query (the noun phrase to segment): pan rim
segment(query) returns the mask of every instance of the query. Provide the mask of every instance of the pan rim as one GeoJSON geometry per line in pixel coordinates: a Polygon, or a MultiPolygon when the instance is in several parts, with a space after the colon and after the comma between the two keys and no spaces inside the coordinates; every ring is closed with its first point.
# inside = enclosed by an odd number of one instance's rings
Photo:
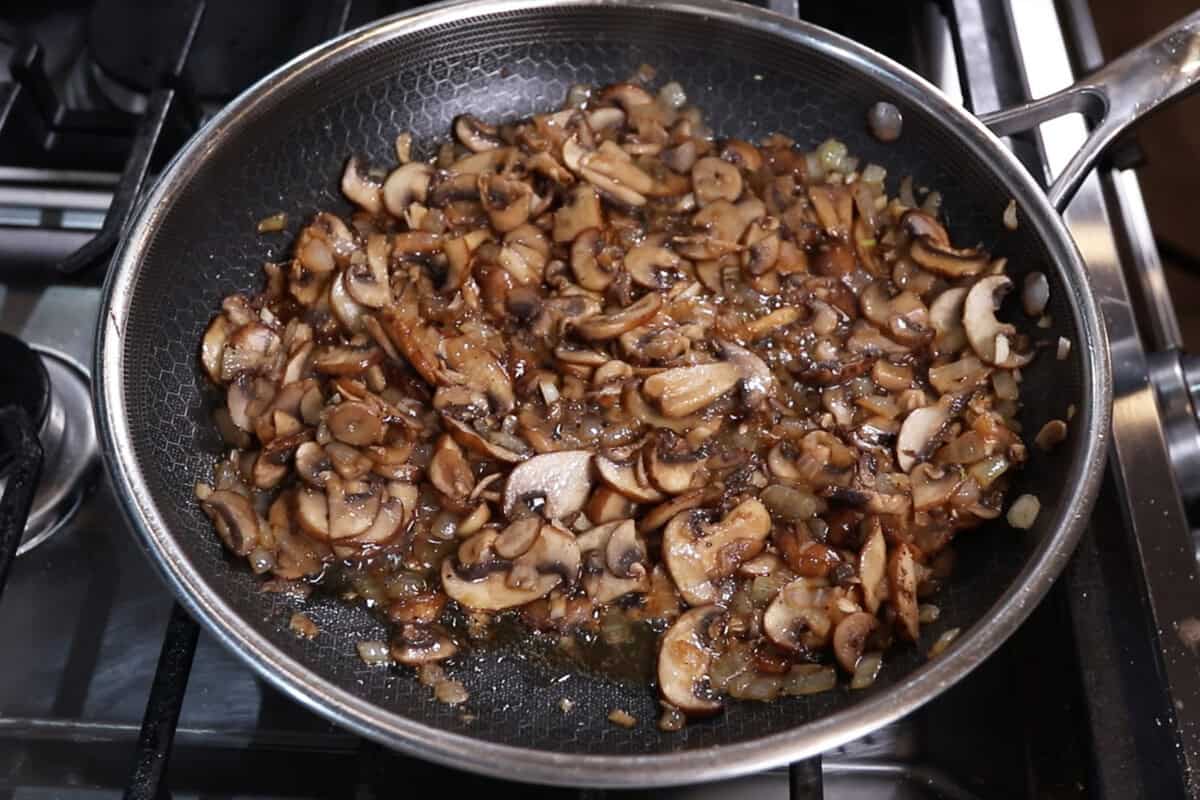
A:
{"type": "Polygon", "coordinates": [[[944,97],[935,86],[891,59],[826,29],[727,0],[452,0],[384,18],[306,51],[262,78],[214,116],[173,158],[154,187],[143,199],[105,282],[95,348],[96,387],[94,401],[105,461],[127,519],[173,592],[194,618],[261,677],[309,709],[365,737],[433,762],[498,777],[551,785],[620,788],[675,785],[728,778],[769,769],[832,749],[908,714],[969,673],[996,650],[1028,616],[1063,569],[1083,531],[1104,470],[1112,391],[1107,339],[1084,263],[1063,221],[1027,170],[976,118],[944,97]],[[546,751],[492,742],[432,727],[384,709],[320,677],[246,625],[197,570],[175,542],[147,488],[134,452],[124,396],[124,331],[146,248],[163,216],[162,210],[202,164],[204,154],[238,129],[238,119],[283,86],[388,38],[473,16],[562,7],[654,9],[704,17],[720,23],[746,27],[831,56],[875,77],[898,95],[931,106],[958,140],[999,172],[1022,208],[1024,224],[1033,225],[1072,292],[1078,345],[1092,355],[1083,359],[1082,403],[1075,418],[1082,444],[1068,479],[1075,483],[1053,530],[1037,548],[1007,590],[946,652],[907,675],[887,691],[791,730],[730,745],[650,755],[586,755],[546,751]]]}

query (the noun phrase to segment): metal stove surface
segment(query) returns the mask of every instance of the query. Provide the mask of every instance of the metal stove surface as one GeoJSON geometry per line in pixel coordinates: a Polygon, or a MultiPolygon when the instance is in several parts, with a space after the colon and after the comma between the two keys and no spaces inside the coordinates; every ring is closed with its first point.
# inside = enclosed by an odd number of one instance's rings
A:
{"type": "MultiPolygon", "coordinates": [[[[1169,471],[1153,396],[1133,382],[1125,386],[1124,419],[1104,507],[1065,578],[1015,637],[969,678],[906,720],[825,756],[825,796],[837,800],[954,798],[1174,796],[1145,789],[1167,785],[1174,768],[1171,696],[1154,691],[1160,631],[1143,634],[1138,595],[1106,590],[1144,580],[1125,562],[1130,530],[1159,517],[1158,546],[1186,526],[1169,471]],[[1152,736],[1153,759],[1127,740],[1142,735],[1152,736]],[[1081,646],[1093,657],[1080,664],[1081,646]]],[[[103,478],[68,525],[16,562],[0,608],[0,770],[0,797],[113,797],[124,791],[172,603],[125,523],[103,478]]],[[[388,753],[334,727],[262,684],[231,655],[202,633],[191,675],[170,766],[171,791],[178,797],[372,797],[446,775],[448,770],[388,753]]],[[[1052,0],[1023,0],[1010,4],[955,0],[944,5],[958,26],[962,49],[988,57],[963,59],[961,90],[945,21],[931,4],[914,4],[912,34],[923,71],[982,112],[1022,98],[1029,75],[1038,94],[1070,80],[1060,15],[1052,0]]],[[[1154,263],[1136,235],[1145,221],[1132,175],[1108,171],[1085,186],[1069,217],[1090,264],[1098,272],[1115,341],[1132,360],[1148,347],[1171,347],[1172,319],[1154,290],[1154,263]],[[1135,314],[1131,297],[1141,297],[1158,314],[1135,314]],[[1134,287],[1121,275],[1132,268],[1134,287]]],[[[91,286],[58,286],[27,279],[0,288],[0,328],[84,366],[89,364],[100,290],[91,286]]],[[[59,259],[100,223],[112,180],[90,180],[83,195],[55,195],[60,208],[74,204],[86,214],[44,251],[59,259]]],[[[787,797],[789,776],[782,771],[719,784],[655,792],[656,797],[787,797]]],[[[485,789],[505,796],[564,797],[581,793],[503,783],[462,773],[453,775],[455,792],[485,789]]],[[[1060,157],[1063,131],[1047,129],[1041,136],[1014,144],[1033,167],[1060,157]]],[[[802,3],[818,23],[833,20],[829,4],[802,3]]],[[[0,254],[7,238],[29,237],[30,228],[0,227],[0,254]]],[[[0,207],[19,196],[0,192],[0,207]]],[[[336,5],[360,13],[360,3],[336,5]]]]}

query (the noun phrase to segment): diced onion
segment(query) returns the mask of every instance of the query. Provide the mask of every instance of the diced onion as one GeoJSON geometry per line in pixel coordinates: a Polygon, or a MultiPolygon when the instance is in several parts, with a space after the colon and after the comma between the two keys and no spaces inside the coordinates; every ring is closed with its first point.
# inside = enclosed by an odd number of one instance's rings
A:
{"type": "Polygon", "coordinates": [[[861,181],[868,184],[882,185],[886,179],[887,172],[885,168],[876,164],[870,163],[863,168],[860,177],[861,181]]]}
{"type": "Polygon", "coordinates": [[[937,621],[940,616],[941,611],[939,606],[932,604],[920,604],[918,608],[918,619],[921,624],[930,624],[937,621]]]}
{"type": "Polygon", "coordinates": [[[1010,231],[1014,231],[1018,229],[1018,225],[1017,208],[1015,200],[1010,200],[1004,211],[1002,219],[1005,228],[1010,231]]]}
{"type": "Polygon", "coordinates": [[[361,641],[356,644],[356,648],[359,656],[363,662],[372,666],[388,664],[392,661],[388,644],[384,642],[371,640],[372,641],[361,641]]]}
{"type": "Polygon", "coordinates": [[[882,652],[874,651],[865,654],[860,658],[855,670],[849,688],[856,690],[867,688],[875,682],[882,665],[882,652]]]}
{"type": "Polygon", "coordinates": [[[837,683],[836,670],[832,667],[813,665],[798,665],[793,667],[785,677],[782,686],[782,694],[793,696],[808,695],[827,691],[833,689],[837,683]]]}
{"type": "Polygon", "coordinates": [[[257,229],[258,233],[269,233],[278,232],[284,230],[287,224],[287,214],[283,212],[279,212],[263,218],[257,222],[257,229]]]}
{"type": "Polygon", "coordinates": [[[1031,528],[1035,522],[1040,510],[1040,501],[1034,496],[1030,494],[1022,494],[1010,507],[1006,517],[1008,522],[1012,527],[1023,530],[1031,528]]]}
{"type": "Polygon", "coordinates": [[[930,648],[929,654],[929,658],[935,658],[941,654],[957,637],[962,630],[956,627],[947,630],[942,633],[930,648]]]}

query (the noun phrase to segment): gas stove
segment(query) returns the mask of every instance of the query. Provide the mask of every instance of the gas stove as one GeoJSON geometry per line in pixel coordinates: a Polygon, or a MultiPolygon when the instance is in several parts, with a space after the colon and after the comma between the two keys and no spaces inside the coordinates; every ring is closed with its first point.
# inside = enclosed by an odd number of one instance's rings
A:
{"type": "MultiPolygon", "coordinates": [[[[372,797],[437,776],[456,790],[545,797],[596,796],[601,792],[526,786],[448,770],[384,750],[332,725],[271,689],[185,617],[139,550],[100,467],[88,388],[100,291],[109,256],[142,190],[191,132],[232,96],[274,66],[342,30],[420,3],[354,0],[324,3],[77,0],[51,11],[40,6],[0,14],[0,331],[25,341],[44,368],[49,392],[38,412],[45,463],[24,531],[0,531],[21,538],[7,579],[0,554],[0,632],[8,644],[0,661],[0,796],[37,797],[372,797]]],[[[1012,639],[965,680],[911,716],[824,756],[819,772],[810,764],[720,783],[654,791],[655,797],[1002,798],[1163,798],[1200,795],[1200,680],[1191,650],[1200,643],[1200,587],[1187,508],[1200,494],[1200,436],[1193,398],[1200,389],[1200,369],[1185,356],[1132,167],[1139,157],[1132,141],[1086,182],[1066,215],[1100,295],[1111,343],[1116,390],[1109,471],[1089,532],[1054,590],[1012,639]]],[[[880,4],[865,0],[770,0],[769,6],[841,32],[906,63],[979,114],[1055,90],[1100,60],[1084,0],[954,0],[880,4]]],[[[1010,144],[1036,175],[1053,175],[1084,136],[1083,121],[1067,117],[1010,144]]],[[[0,340],[0,386],[37,371],[0,340]]]]}

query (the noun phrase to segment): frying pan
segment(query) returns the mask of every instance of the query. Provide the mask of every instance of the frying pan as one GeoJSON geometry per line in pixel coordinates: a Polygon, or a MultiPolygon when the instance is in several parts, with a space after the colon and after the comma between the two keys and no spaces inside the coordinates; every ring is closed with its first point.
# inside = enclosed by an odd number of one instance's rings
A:
{"type": "Polygon", "coordinates": [[[1059,95],[992,118],[998,132],[1009,132],[1070,110],[1110,111],[1048,197],[989,129],[902,66],[828,31],[725,0],[481,0],[438,6],[383,20],[322,45],[264,78],[218,114],[174,159],[140,207],[107,281],[97,347],[97,411],[113,481],[142,543],[192,616],[269,681],[308,707],[361,734],[423,758],[512,779],[557,784],[612,786],[668,784],[724,778],[801,759],[853,739],[910,712],[971,671],[1026,618],[1064,566],[1085,524],[1103,470],[1111,395],[1106,339],[1084,265],[1057,213],[1105,144],[1134,117],[1192,85],[1200,65],[1200,15],[1194,15],[1138,52],[1059,95]],[[507,641],[464,655],[450,671],[472,694],[465,710],[436,703],[410,673],[367,668],[355,655],[355,641],[386,637],[384,627],[367,611],[319,594],[302,607],[324,632],[313,641],[300,640],[286,627],[297,601],[259,590],[260,579],[227,557],[193,498],[193,484],[207,477],[222,445],[208,416],[216,400],[197,366],[197,342],[223,295],[260,287],[262,261],[282,258],[302,222],[318,209],[350,210],[336,187],[345,157],[359,152],[375,163],[391,163],[394,135],[411,130],[419,156],[431,155],[458,113],[509,119],[558,107],[572,83],[598,85],[624,79],[644,62],[683,84],[720,136],[751,138],[782,130],[807,147],[835,135],[862,159],[886,165],[891,183],[904,174],[943,192],[945,215],[957,243],[981,243],[1008,260],[1016,282],[1035,269],[1050,277],[1052,328],[1029,330],[1040,341],[1066,337],[1073,345],[1065,362],[1044,353],[1025,373],[1023,424],[1030,433],[1075,407],[1068,440],[1048,455],[1035,450],[1011,491],[1036,493],[1043,507],[1034,529],[1018,533],[1000,521],[960,537],[957,574],[937,600],[943,614],[927,635],[960,626],[964,632],[942,656],[927,661],[928,644],[889,654],[877,683],[861,693],[844,689],[767,704],[731,702],[723,714],[669,735],[652,728],[659,709],[649,686],[569,668],[526,641],[507,641]],[[866,133],[864,110],[880,99],[897,104],[906,119],[900,141],[884,145],[866,133]],[[280,209],[289,215],[286,236],[261,237],[253,222],[280,209]],[[1019,230],[1005,231],[1000,217],[1011,197],[1019,208],[1019,230]],[[618,707],[642,722],[630,731],[605,720],[618,707]],[[575,703],[569,715],[558,706],[563,697],[575,703]]]}

